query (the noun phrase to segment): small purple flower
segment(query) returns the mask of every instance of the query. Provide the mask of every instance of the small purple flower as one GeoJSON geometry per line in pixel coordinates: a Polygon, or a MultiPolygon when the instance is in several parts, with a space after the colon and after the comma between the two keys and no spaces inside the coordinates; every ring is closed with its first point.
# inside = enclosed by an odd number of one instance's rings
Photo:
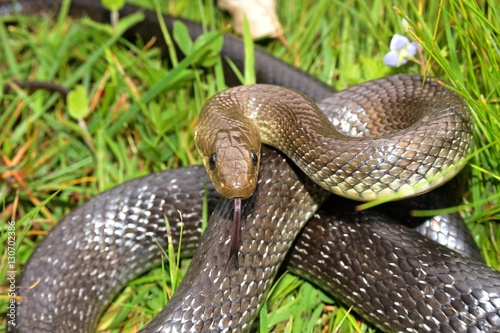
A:
{"type": "Polygon", "coordinates": [[[417,51],[417,42],[410,42],[408,38],[399,34],[395,34],[392,38],[390,42],[390,50],[384,57],[384,63],[390,66],[394,67],[398,67],[407,63],[408,59],[414,57],[417,51]]]}

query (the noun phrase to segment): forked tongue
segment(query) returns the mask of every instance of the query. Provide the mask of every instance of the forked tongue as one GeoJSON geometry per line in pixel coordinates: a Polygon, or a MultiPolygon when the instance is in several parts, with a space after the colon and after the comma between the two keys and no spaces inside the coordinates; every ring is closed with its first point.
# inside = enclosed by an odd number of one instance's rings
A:
{"type": "Polygon", "coordinates": [[[238,254],[240,243],[240,239],[241,217],[241,198],[234,198],[234,208],[233,227],[232,231],[230,251],[229,258],[229,264],[236,269],[238,268],[238,254]]]}

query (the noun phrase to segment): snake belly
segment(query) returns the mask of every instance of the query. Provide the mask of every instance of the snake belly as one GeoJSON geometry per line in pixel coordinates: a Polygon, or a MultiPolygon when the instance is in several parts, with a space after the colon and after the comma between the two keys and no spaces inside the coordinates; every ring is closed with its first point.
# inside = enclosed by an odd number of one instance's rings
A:
{"type": "MultiPolygon", "coordinates": [[[[376,213],[363,213],[359,215],[314,213],[328,194],[309,180],[280,154],[264,148],[262,156],[262,166],[257,195],[244,202],[240,268],[231,270],[226,266],[232,218],[230,201],[222,201],[216,204],[217,198],[212,188],[208,188],[209,206],[215,209],[185,279],[169,304],[143,331],[150,332],[189,332],[248,331],[286,253],[307,218],[315,215],[297,239],[289,256],[289,265],[297,273],[310,278],[331,293],[338,296],[366,318],[385,331],[445,331],[456,332],[475,331],[492,332],[500,330],[500,277],[498,272],[436,244],[376,213]]],[[[153,238],[159,239],[164,245],[165,231],[164,215],[175,222],[173,229],[175,240],[178,224],[177,209],[182,209],[186,229],[183,238],[183,254],[194,251],[200,233],[199,220],[207,178],[199,167],[160,173],[126,183],[95,198],[73,212],[50,233],[33,255],[23,273],[19,292],[26,300],[18,304],[19,326],[10,329],[22,332],[91,332],[108,301],[131,278],[158,263],[159,249],[153,238]],[[36,288],[28,289],[34,282],[39,282],[36,288]]],[[[95,5],[93,1],[74,1],[84,7],[95,5]]]]}

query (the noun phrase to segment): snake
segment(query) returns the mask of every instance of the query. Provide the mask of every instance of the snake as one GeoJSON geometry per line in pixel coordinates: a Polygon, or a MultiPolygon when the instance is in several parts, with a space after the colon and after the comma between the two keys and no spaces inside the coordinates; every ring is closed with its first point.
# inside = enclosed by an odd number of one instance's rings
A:
{"type": "MultiPolygon", "coordinates": [[[[154,174],[124,183],[93,198],[73,211],[47,235],[24,268],[18,289],[22,299],[17,303],[16,324],[8,330],[20,332],[93,332],[98,319],[112,298],[131,278],[158,265],[162,253],[158,244],[165,246],[168,234],[184,255],[194,257],[180,286],[167,305],[142,331],[149,332],[249,332],[282,264],[294,273],[309,280],[353,308],[359,314],[384,331],[429,332],[494,332],[500,330],[500,273],[478,261],[478,254],[463,255],[452,249],[432,241],[415,230],[400,223],[402,216],[387,216],[399,209],[356,211],[356,203],[332,195],[308,177],[282,153],[263,145],[257,157],[260,166],[254,193],[242,201],[240,238],[238,244],[238,266],[227,265],[231,250],[230,238],[233,232],[233,200],[220,197],[204,168],[198,165],[154,174]],[[210,221],[202,236],[200,226],[204,203],[211,213],[210,221]],[[165,226],[165,216],[170,222],[170,230],[165,226]],[[176,243],[182,229],[182,244],[176,243]]],[[[362,147],[361,152],[346,151],[362,161],[370,161],[365,155],[374,149],[362,142],[387,141],[387,151],[403,157],[391,144],[412,146],[415,137],[419,147],[410,154],[419,155],[421,146],[427,146],[426,157],[433,162],[416,166],[409,162],[397,173],[405,176],[410,168],[430,172],[442,183],[460,170],[460,160],[469,153],[472,127],[467,109],[459,97],[447,89],[437,80],[408,75],[400,75],[366,83],[335,94],[324,84],[257,50],[257,71],[262,70],[265,83],[285,85],[303,94],[280,88],[248,93],[259,86],[242,87],[240,98],[234,98],[232,103],[262,107],[261,101],[280,93],[291,94],[310,107],[315,108],[308,96],[326,113],[340,105],[332,122],[342,138],[347,134],[362,147]],[[440,139],[417,136],[420,130],[406,121],[381,133],[378,125],[372,128],[360,119],[371,114],[358,114],[358,125],[338,119],[353,119],[353,110],[359,110],[372,101],[383,104],[397,97],[410,100],[421,94],[420,104],[440,104],[443,116],[422,116],[437,126],[446,126],[440,139]],[[437,148],[448,147],[445,155],[437,148]],[[433,164],[437,160],[448,160],[444,163],[433,164]],[[413,134],[402,134],[410,129],[413,134]]],[[[356,162],[348,163],[341,154],[336,159],[344,164],[336,172],[329,167],[316,172],[346,179],[335,191],[351,194],[366,186],[352,180],[358,169],[368,171],[356,162]]],[[[71,9],[76,14],[84,12],[99,20],[106,20],[107,14],[97,1],[75,1],[71,9]]],[[[159,31],[155,14],[146,12],[146,20],[131,30],[146,38],[159,31]]],[[[224,51],[236,58],[242,44],[230,36],[225,38],[224,51]]],[[[27,14],[39,12],[38,1],[19,1],[17,9],[27,14]]],[[[403,183],[390,177],[383,185],[376,187],[381,191],[403,183]]],[[[431,197],[432,205],[442,205],[434,196],[439,189],[415,198],[431,197]]],[[[306,137],[301,144],[323,147],[322,143],[306,137]]],[[[315,160],[329,165],[321,152],[313,152],[315,160]]],[[[310,122],[314,127],[321,126],[307,116],[298,123],[310,122]]],[[[126,5],[124,13],[138,11],[135,7],[126,5]]],[[[211,99],[206,106],[218,100],[226,92],[211,99]]],[[[212,153],[204,157],[210,167],[212,153]]],[[[455,237],[464,232],[459,226],[455,231],[455,237]]],[[[13,8],[3,4],[1,9],[8,12],[13,8]]],[[[426,182],[419,186],[424,192],[428,190],[426,182]]],[[[412,201],[401,200],[400,204],[412,205],[412,201]]],[[[58,6],[56,0],[42,4],[58,6]]],[[[408,178],[420,182],[420,176],[408,178]]]]}

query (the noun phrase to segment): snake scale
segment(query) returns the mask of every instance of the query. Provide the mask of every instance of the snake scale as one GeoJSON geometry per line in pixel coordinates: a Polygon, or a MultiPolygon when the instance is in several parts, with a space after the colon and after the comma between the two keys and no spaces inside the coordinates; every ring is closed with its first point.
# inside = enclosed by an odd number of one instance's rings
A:
{"type": "MultiPolygon", "coordinates": [[[[109,301],[131,278],[159,264],[161,252],[155,240],[165,247],[166,232],[164,216],[171,220],[173,241],[179,239],[180,222],[176,210],[182,210],[184,227],[182,252],[185,257],[195,253],[185,278],[165,309],[144,328],[144,332],[192,332],[249,331],[283,260],[291,271],[312,281],[344,302],[384,331],[496,332],[500,330],[500,274],[477,260],[457,253],[428,239],[377,211],[354,212],[353,203],[338,198],[328,199],[329,194],[306,177],[280,153],[263,146],[260,158],[261,166],[256,193],[243,202],[239,267],[228,267],[229,242],[232,226],[232,200],[220,200],[202,167],[191,167],[155,174],[125,183],[94,198],[72,212],[46,237],[25,267],[18,290],[24,299],[18,303],[17,325],[8,329],[20,332],[91,332],[109,301]],[[212,215],[209,224],[200,240],[200,218],[205,195],[212,215]]],[[[257,52],[257,71],[265,75],[264,82],[289,85],[318,101],[331,94],[328,87],[265,54],[257,52]]],[[[72,6],[73,14],[85,12],[99,20],[106,20],[107,14],[96,1],[74,0],[72,6]]],[[[158,32],[156,16],[148,12],[145,19],[131,34],[140,33],[145,40],[158,32]]],[[[226,36],[223,52],[237,58],[241,44],[226,36]]],[[[396,85],[421,83],[421,77],[398,76],[388,80],[396,85]]],[[[21,10],[29,14],[38,10],[36,1],[20,1],[21,10]]],[[[433,80],[427,80],[424,87],[441,86],[433,80]]],[[[136,8],[127,5],[124,12],[134,12],[136,8]]],[[[44,6],[58,3],[49,0],[44,6]]],[[[437,198],[432,202],[439,207],[437,198]]]]}

